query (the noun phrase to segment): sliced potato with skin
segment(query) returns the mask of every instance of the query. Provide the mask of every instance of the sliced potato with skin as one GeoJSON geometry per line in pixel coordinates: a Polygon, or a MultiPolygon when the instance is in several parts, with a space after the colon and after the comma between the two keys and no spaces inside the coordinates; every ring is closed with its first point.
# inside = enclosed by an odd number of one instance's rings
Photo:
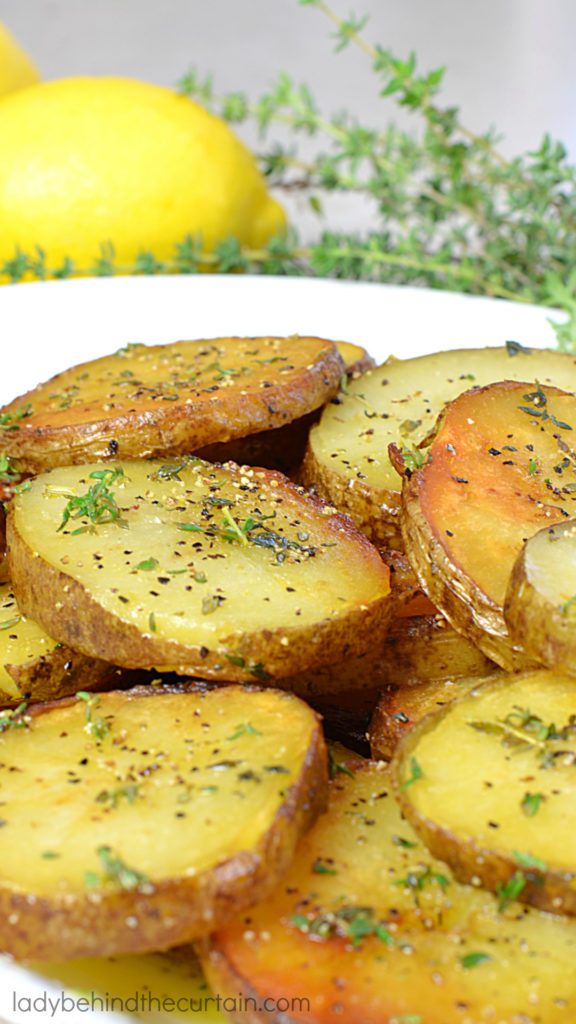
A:
{"type": "Polygon", "coordinates": [[[376,550],[349,520],[319,500],[310,497],[280,474],[228,464],[220,467],[194,459],[171,464],[140,461],[105,470],[99,465],[62,468],[34,479],[29,489],[16,497],[8,518],[9,563],[14,587],[21,609],[62,642],[86,654],[129,668],[153,668],[220,680],[269,680],[342,658],[343,654],[358,652],[385,635],[392,607],[389,597],[389,573],[376,550]],[[114,518],[92,521],[88,514],[65,521],[69,500],[84,502],[102,486],[99,501],[111,501],[114,518]]]}
{"type": "Polygon", "coordinates": [[[81,689],[111,688],[121,684],[121,672],[108,662],[87,657],[56,641],[50,636],[35,621],[22,616],[9,581],[0,582],[0,706],[14,706],[24,700],[42,701],[72,694],[81,689]]]}
{"type": "Polygon", "coordinates": [[[343,368],[341,356],[331,341],[295,335],[289,338],[232,338],[186,341],[160,346],[130,345],[116,353],[66,370],[0,409],[8,429],[3,436],[5,451],[25,471],[36,473],[52,467],[109,459],[185,454],[215,442],[223,442],[262,430],[281,426],[323,405],[337,391],[343,368]]]}
{"type": "Polygon", "coordinates": [[[376,542],[392,547],[401,547],[400,524],[401,499],[398,477],[388,457],[388,444],[393,443],[405,450],[412,466],[418,459],[418,446],[425,439],[445,405],[470,387],[507,379],[537,381],[576,391],[576,361],[572,355],[544,350],[529,351],[511,342],[505,347],[449,351],[407,360],[392,359],[348,386],[346,392],[338,396],[339,405],[327,404],[318,425],[312,429],[303,469],[303,482],[346,513],[376,542]]]}
{"type": "Polygon", "coordinates": [[[574,822],[576,791],[576,680],[543,669],[510,677],[480,686],[423,721],[407,734],[395,758],[395,779],[401,808],[435,856],[442,857],[462,881],[491,888],[504,901],[512,890],[519,900],[553,913],[576,914],[576,844],[574,822]]]}
{"type": "Polygon", "coordinates": [[[386,637],[378,643],[370,642],[360,654],[342,658],[336,665],[324,665],[278,681],[276,685],[287,688],[312,699],[317,695],[337,694],[348,691],[361,692],[367,690],[372,692],[390,685],[408,688],[425,680],[484,675],[495,669],[494,663],[471,641],[454,630],[442,615],[437,613],[433,615],[399,616],[390,623],[386,637]]]}
{"type": "Polygon", "coordinates": [[[324,806],[327,768],[324,744],[317,716],[294,695],[236,687],[220,687],[203,692],[190,688],[147,687],[36,706],[24,716],[5,717],[0,735],[3,827],[0,831],[0,948],[18,958],[53,959],[56,949],[60,959],[167,948],[206,933],[270,891],[290,863],[298,840],[324,806]]]}
{"type": "MultiPolygon", "coordinates": [[[[295,474],[303,459],[311,426],[318,420],[321,410],[317,409],[312,412],[275,429],[263,431],[230,441],[209,445],[194,452],[208,461],[222,462],[231,460],[240,463],[273,469],[289,474],[295,474]]],[[[343,360],[344,365],[343,372],[350,378],[354,378],[374,367],[375,362],[363,347],[349,342],[334,342],[343,360]]]]}
{"type": "Polygon", "coordinates": [[[532,667],[535,662],[510,638],[502,612],[507,586],[514,563],[526,540],[545,525],[551,525],[571,515],[576,507],[576,460],[571,453],[571,436],[576,426],[576,396],[556,389],[508,381],[469,391],[453,401],[442,416],[422,467],[415,472],[407,471],[404,476],[402,529],[408,556],[431,600],[458,630],[471,638],[489,657],[508,670],[532,667]]]}
{"type": "Polygon", "coordinates": [[[573,676],[576,672],[576,520],[569,520],[551,527],[547,527],[528,539],[517,559],[509,583],[504,608],[504,614],[511,636],[532,656],[548,666],[560,669],[573,676]]]}
{"type": "Polygon", "coordinates": [[[301,842],[295,861],[273,895],[199,945],[205,973],[214,991],[237,1000],[230,1018],[243,1024],[267,1021],[271,1024],[360,1024],[485,1024],[573,1024],[576,1012],[576,922],[511,905],[500,913],[494,895],[454,882],[448,868],[430,855],[401,815],[392,795],[389,776],[382,763],[348,764],[355,776],[339,773],[331,783],[330,807],[301,842]]]}
{"type": "Polygon", "coordinates": [[[370,743],[371,755],[374,759],[390,760],[405,734],[426,716],[463,695],[493,676],[489,677],[456,677],[429,679],[406,686],[388,685],[380,694],[371,718],[368,735],[370,743]]]}

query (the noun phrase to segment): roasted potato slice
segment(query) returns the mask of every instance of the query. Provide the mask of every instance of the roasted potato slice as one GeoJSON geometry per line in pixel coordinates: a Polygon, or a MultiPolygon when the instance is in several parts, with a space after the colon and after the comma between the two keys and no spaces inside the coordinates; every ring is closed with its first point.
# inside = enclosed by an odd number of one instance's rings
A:
{"type": "Polygon", "coordinates": [[[42,701],[75,693],[78,689],[90,689],[111,688],[120,684],[122,672],[107,662],[87,657],[56,641],[50,636],[35,621],[22,616],[9,581],[0,582],[0,706],[15,706],[23,700],[42,701]]]}
{"type": "Polygon", "coordinates": [[[47,959],[97,955],[166,948],[204,934],[271,890],[292,859],[296,842],[324,806],[327,766],[321,727],[314,713],[295,696],[270,690],[258,691],[235,686],[203,690],[149,687],[68,698],[54,704],[37,705],[23,716],[5,711],[0,734],[2,811],[0,838],[0,948],[18,958],[47,959]]]}
{"type": "Polygon", "coordinates": [[[450,404],[440,420],[423,466],[414,472],[408,470],[404,476],[402,529],[407,553],[430,599],[458,630],[469,636],[489,657],[508,670],[534,666],[534,662],[509,636],[503,613],[507,585],[515,561],[527,539],[545,525],[551,525],[576,512],[576,459],[571,450],[572,423],[576,429],[576,397],[552,387],[508,381],[469,391],[450,404]]]}
{"type": "Polygon", "coordinates": [[[576,795],[576,681],[569,677],[542,670],[497,680],[477,688],[419,723],[405,738],[395,758],[395,780],[402,810],[434,854],[444,859],[462,881],[484,886],[498,893],[501,900],[513,890],[519,900],[551,912],[576,915],[576,835],[573,824],[576,795]]]}
{"type": "MultiPolygon", "coordinates": [[[[226,442],[212,444],[196,451],[199,456],[209,461],[223,462],[231,460],[238,463],[273,469],[289,474],[295,474],[303,459],[311,426],[316,422],[320,414],[320,408],[312,412],[275,429],[263,431],[226,442]]],[[[334,342],[343,360],[343,372],[350,379],[374,367],[374,361],[364,348],[356,344],[345,342],[334,342]]]]}
{"type": "Polygon", "coordinates": [[[371,754],[374,759],[390,760],[404,735],[426,716],[465,694],[488,679],[495,678],[497,672],[492,677],[454,677],[435,679],[427,679],[408,686],[388,685],[381,693],[372,714],[368,730],[371,754]]]}
{"type": "Polygon", "coordinates": [[[29,489],[17,495],[8,517],[9,560],[14,588],[23,613],[40,622],[50,635],[85,654],[131,668],[153,668],[220,680],[269,680],[340,659],[345,652],[358,652],[385,635],[392,609],[389,597],[389,572],[377,552],[349,520],[319,500],[309,496],[280,474],[228,464],[221,467],[193,459],[170,464],[140,461],[105,469],[100,465],[62,468],[34,478],[29,489]]]}
{"type": "Polygon", "coordinates": [[[222,442],[287,423],[321,406],[336,392],[343,369],[341,357],[331,340],[295,336],[288,338],[234,338],[188,341],[160,346],[130,345],[114,354],[70,368],[0,409],[5,427],[3,441],[6,452],[25,471],[36,473],[55,466],[90,462],[97,459],[133,458],[188,453],[215,442],[222,442]]]}
{"type": "Polygon", "coordinates": [[[517,559],[509,583],[504,608],[504,614],[511,636],[532,656],[548,666],[560,669],[572,675],[576,674],[576,543],[576,520],[568,520],[551,527],[547,527],[528,539],[517,559]]]}
{"type": "Polygon", "coordinates": [[[303,482],[346,513],[376,542],[392,547],[400,547],[400,489],[397,475],[388,457],[388,445],[392,442],[404,450],[409,466],[416,466],[421,458],[417,447],[426,437],[444,406],[469,387],[506,379],[536,381],[576,391],[576,365],[572,356],[554,351],[529,351],[511,342],[506,347],[449,351],[407,360],[390,359],[382,366],[351,383],[323,412],[319,424],[312,429],[303,468],[303,482]]]}
{"type": "Polygon", "coordinates": [[[360,654],[344,657],[335,665],[324,665],[278,681],[277,685],[312,699],[318,695],[338,694],[349,691],[357,694],[359,700],[362,690],[373,692],[392,685],[408,688],[425,680],[486,675],[495,669],[494,663],[471,641],[456,631],[440,613],[432,615],[399,616],[391,621],[386,637],[377,644],[371,641],[360,654]]]}
{"type": "Polygon", "coordinates": [[[576,922],[511,905],[505,910],[492,894],[456,883],[445,865],[431,856],[401,815],[392,796],[389,777],[382,764],[349,764],[353,778],[340,772],[331,783],[330,808],[301,842],[294,864],[272,896],[199,945],[207,980],[220,995],[238,998],[232,1020],[280,1024],[285,1021],[312,1024],[476,1024],[491,1021],[507,1024],[573,1024],[576,1013],[576,922]]]}

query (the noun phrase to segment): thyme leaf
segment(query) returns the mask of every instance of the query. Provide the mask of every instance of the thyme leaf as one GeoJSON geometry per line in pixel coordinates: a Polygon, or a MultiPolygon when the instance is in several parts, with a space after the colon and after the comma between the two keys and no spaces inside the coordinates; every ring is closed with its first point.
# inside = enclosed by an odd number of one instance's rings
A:
{"type": "Polygon", "coordinates": [[[96,850],[99,857],[102,868],[104,880],[117,884],[122,890],[131,890],[147,882],[148,880],[146,875],[135,869],[128,866],[109,846],[103,845],[96,850]]]}
{"type": "MultiPolygon", "coordinates": [[[[120,466],[116,468],[97,470],[90,473],[90,478],[98,481],[89,487],[86,494],[70,497],[64,509],[61,522],[56,532],[62,531],[70,519],[75,520],[87,517],[94,526],[113,522],[120,526],[126,526],[120,515],[120,511],[110,486],[123,476],[123,470],[120,466]]],[[[84,526],[72,531],[72,535],[87,531],[89,527],[84,526]]]]}
{"type": "Polygon", "coordinates": [[[298,914],[294,914],[289,918],[290,922],[303,932],[325,940],[335,936],[341,937],[351,940],[352,947],[359,948],[363,939],[374,936],[387,946],[394,946],[395,942],[385,922],[377,919],[373,908],[353,905],[344,905],[333,911],[328,911],[314,917],[298,914]]]}

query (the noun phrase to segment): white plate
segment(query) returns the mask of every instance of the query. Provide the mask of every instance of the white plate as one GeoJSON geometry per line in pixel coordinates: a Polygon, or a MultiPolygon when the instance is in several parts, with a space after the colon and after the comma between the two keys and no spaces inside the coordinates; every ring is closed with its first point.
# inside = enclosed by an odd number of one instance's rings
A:
{"type": "Polygon", "coordinates": [[[0,287],[0,334],[3,356],[0,378],[0,403],[7,401],[71,365],[114,351],[128,343],[166,343],[184,338],[240,335],[309,334],[356,342],[368,349],[379,362],[391,353],[403,358],[436,350],[501,345],[508,339],[533,347],[555,346],[555,334],[549,323],[550,310],[523,304],[437,291],[364,283],[280,277],[202,275],[88,279],[12,285],[0,287]]]}
{"type": "MultiPolygon", "coordinates": [[[[391,354],[404,358],[440,349],[494,346],[513,340],[527,347],[555,347],[555,334],[548,320],[551,311],[539,307],[429,290],[360,283],[293,278],[200,275],[173,277],[88,279],[0,287],[0,334],[3,357],[0,379],[0,403],[5,402],[69,366],[113,351],[129,343],[166,343],[183,338],[241,335],[310,334],[355,342],[366,347],[379,362],[391,354]]],[[[0,1019],[15,1024],[72,1020],[65,1012],[41,1008],[46,997],[60,998],[67,986],[4,960],[0,965],[0,1019]],[[30,1009],[18,1001],[28,996],[30,1009]]],[[[135,1020],[133,1016],[94,1011],[88,1014],[91,1024],[135,1020]]],[[[180,1015],[154,1016],[155,1021],[181,1020],[180,1015]]],[[[206,1018],[198,1012],[193,1019],[200,1021],[206,1018]]]]}

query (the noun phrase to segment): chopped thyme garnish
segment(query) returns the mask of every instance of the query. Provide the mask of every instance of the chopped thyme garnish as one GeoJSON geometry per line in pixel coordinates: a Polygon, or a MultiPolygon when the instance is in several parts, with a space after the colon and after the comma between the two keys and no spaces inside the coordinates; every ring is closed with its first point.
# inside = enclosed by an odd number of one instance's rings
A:
{"type": "Polygon", "coordinates": [[[343,374],[340,379],[340,391],[344,394],[358,401],[367,407],[365,411],[369,418],[374,418],[378,416],[377,412],[373,407],[366,399],[364,394],[358,392],[350,391],[348,387],[348,378],[346,374],[343,374]]]}
{"type": "Polygon", "coordinates": [[[181,481],[180,473],[184,470],[196,464],[201,461],[198,457],[192,456],[186,456],[178,462],[163,465],[154,473],[150,475],[150,479],[164,481],[174,480],[181,481]]]}
{"type": "Polygon", "coordinates": [[[246,723],[240,723],[233,734],[227,737],[228,740],[235,740],[243,736],[247,736],[264,735],[261,731],[248,722],[246,723]]]}
{"type": "Polygon", "coordinates": [[[332,749],[328,747],[328,766],[330,779],[334,779],[339,772],[347,775],[353,779],[355,777],[355,773],[344,763],[337,761],[332,749]]]}
{"type": "Polygon", "coordinates": [[[524,814],[529,817],[533,817],[538,813],[541,803],[546,799],[544,795],[540,793],[532,793],[526,792],[521,802],[521,808],[524,814]]]}
{"type": "Polygon", "coordinates": [[[135,566],[134,565],[135,570],[148,571],[152,571],[158,567],[160,563],[157,559],[153,557],[149,557],[148,559],[144,560],[135,566]]]}
{"type": "Polygon", "coordinates": [[[576,740],[576,714],[569,717],[568,723],[559,729],[552,723],[546,724],[538,715],[532,714],[529,710],[516,706],[504,719],[470,721],[466,723],[477,731],[495,735],[500,737],[504,746],[525,750],[533,749],[537,756],[542,769],[554,767],[556,760],[574,752],[565,748],[555,749],[552,744],[576,740]]]}
{"type": "Polygon", "coordinates": [[[148,881],[147,876],[140,872],[126,865],[117,854],[116,856],[109,846],[104,845],[99,847],[96,851],[100,859],[103,872],[104,881],[108,881],[116,884],[122,889],[127,890],[131,890],[148,881]]]}
{"type": "Polygon", "coordinates": [[[24,714],[27,706],[27,702],[23,701],[15,709],[6,709],[0,712],[0,733],[13,728],[30,728],[31,717],[24,714]]]}
{"type": "Polygon", "coordinates": [[[488,962],[494,960],[491,955],[484,952],[472,952],[461,957],[460,961],[463,968],[468,969],[475,967],[482,963],[488,962]]]}
{"type": "MultiPolygon", "coordinates": [[[[123,475],[123,470],[120,466],[114,469],[96,470],[90,474],[90,479],[94,479],[98,482],[90,486],[85,495],[71,497],[64,510],[61,523],[58,528],[58,532],[64,528],[70,519],[88,518],[94,526],[113,522],[120,526],[126,526],[114,497],[114,493],[108,488],[123,475]]],[[[72,531],[72,535],[78,534],[92,528],[84,526],[72,531]]]]}
{"type": "Polygon", "coordinates": [[[118,786],[111,790],[103,790],[95,797],[95,802],[109,805],[115,809],[118,805],[119,801],[123,798],[127,800],[129,804],[133,804],[139,794],[140,784],[127,784],[118,786]]]}
{"type": "Polygon", "coordinates": [[[505,342],[505,344],[508,356],[513,357],[521,353],[526,354],[532,354],[532,350],[528,348],[523,346],[519,343],[515,341],[509,340],[505,342]]]}
{"type": "Polygon", "coordinates": [[[405,467],[411,471],[415,471],[423,466],[425,459],[424,453],[420,448],[402,446],[401,453],[403,457],[405,467]]]}
{"type": "Polygon", "coordinates": [[[407,788],[422,777],[423,772],[416,758],[412,755],[410,763],[411,775],[404,781],[400,787],[403,790],[407,788]]]}
{"type": "Polygon", "coordinates": [[[12,462],[10,457],[4,453],[0,453],[0,479],[4,482],[11,482],[21,475],[12,462]]]}
{"type": "Polygon", "coordinates": [[[533,392],[523,395],[524,399],[532,404],[528,407],[524,406],[518,406],[519,410],[533,417],[540,418],[542,422],[549,421],[559,429],[572,430],[573,428],[568,424],[558,420],[555,416],[548,412],[546,396],[538,382],[536,382],[537,390],[533,392]]]}
{"type": "Polygon", "coordinates": [[[498,906],[498,912],[502,913],[512,902],[516,900],[523,890],[526,884],[526,876],[521,872],[516,872],[510,878],[504,886],[501,882],[497,884],[496,893],[499,901],[498,906]]]}
{"type": "Polygon", "coordinates": [[[393,937],[383,922],[376,920],[374,908],[349,905],[344,905],[333,911],[326,912],[314,918],[310,918],[301,914],[294,914],[288,920],[301,931],[321,939],[328,939],[333,936],[342,937],[350,940],[356,949],[360,946],[362,939],[372,936],[376,937],[386,945],[391,946],[395,945],[393,937]]]}
{"type": "Polygon", "coordinates": [[[248,668],[249,674],[255,678],[263,682],[268,682],[272,677],[269,672],[267,672],[264,665],[260,662],[254,664],[248,668]]]}
{"type": "Polygon", "coordinates": [[[5,431],[10,431],[19,430],[19,421],[34,414],[31,403],[27,403],[27,404],[18,408],[14,414],[7,412],[0,415],[0,428],[5,431]]]}
{"type": "Polygon", "coordinates": [[[558,606],[558,610],[563,616],[567,616],[575,611],[576,599],[576,595],[574,595],[566,601],[562,603],[558,606]]]}
{"type": "Polygon", "coordinates": [[[211,614],[225,601],[225,596],[214,594],[213,595],[205,596],[202,601],[201,611],[203,615],[211,614]]]}
{"type": "Polygon", "coordinates": [[[421,425],[422,421],[420,420],[408,420],[408,419],[401,422],[398,428],[400,434],[403,438],[415,431],[421,425]]]}
{"type": "Polygon", "coordinates": [[[547,866],[543,860],[530,854],[520,851],[513,850],[512,852],[515,859],[520,866],[529,869],[534,869],[540,872],[546,872],[547,866]]]}
{"type": "Polygon", "coordinates": [[[17,615],[6,620],[0,622],[0,630],[5,630],[10,629],[16,626],[21,620],[21,616],[17,615]]]}
{"type": "Polygon", "coordinates": [[[408,840],[402,837],[397,835],[393,835],[392,840],[393,844],[405,849],[414,848],[417,846],[417,843],[408,840]]]}
{"type": "Polygon", "coordinates": [[[230,663],[238,667],[245,667],[245,660],[242,656],[231,653],[227,653],[226,658],[230,663]]]}
{"type": "Polygon", "coordinates": [[[433,872],[429,865],[420,865],[415,868],[408,871],[407,875],[403,878],[394,881],[394,886],[402,886],[411,890],[415,896],[424,889],[425,886],[431,882],[435,882],[443,890],[450,884],[450,880],[441,873],[433,872]]]}
{"type": "Polygon", "coordinates": [[[93,717],[93,710],[98,707],[100,703],[99,697],[85,691],[77,691],[76,697],[85,702],[85,721],[86,719],[85,731],[94,736],[100,741],[110,732],[110,726],[104,719],[97,717],[93,717]]]}
{"type": "Polygon", "coordinates": [[[319,858],[313,862],[312,869],[313,873],[323,875],[337,875],[338,871],[334,868],[326,864],[319,858]]]}
{"type": "MultiPolygon", "coordinates": [[[[291,551],[296,551],[307,557],[313,557],[317,552],[317,548],[304,545],[298,541],[289,539],[284,534],[271,530],[264,521],[276,518],[276,512],[266,515],[255,512],[244,519],[235,518],[226,507],[220,524],[212,522],[205,526],[192,522],[181,522],[177,524],[179,529],[190,532],[199,532],[210,538],[218,538],[229,543],[239,543],[245,546],[252,545],[270,549],[275,555],[277,562],[283,562],[291,551]]],[[[231,503],[222,501],[222,505],[231,503]]]]}

